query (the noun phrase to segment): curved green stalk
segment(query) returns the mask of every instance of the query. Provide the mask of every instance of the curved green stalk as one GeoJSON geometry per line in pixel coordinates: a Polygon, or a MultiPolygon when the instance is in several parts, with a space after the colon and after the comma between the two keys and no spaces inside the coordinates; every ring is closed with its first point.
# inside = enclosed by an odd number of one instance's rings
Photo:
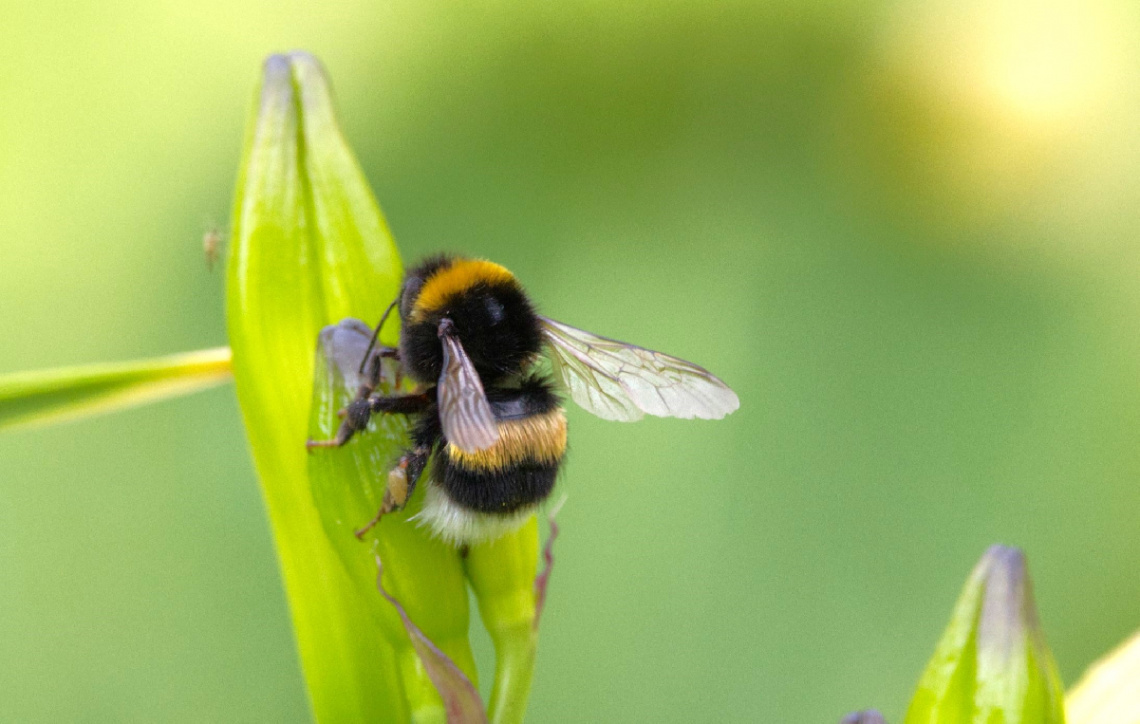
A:
{"type": "Polygon", "coordinates": [[[229,381],[231,374],[231,357],[229,348],[222,347],[144,360],[71,367],[39,371],[21,372],[0,376],[0,430],[50,424],[141,405],[206,389],[229,381]]]}
{"type": "Polygon", "coordinates": [[[538,631],[536,626],[537,600],[535,588],[535,575],[539,554],[537,520],[532,517],[522,528],[497,540],[471,547],[466,560],[466,570],[480,609],[480,613],[495,648],[496,668],[489,708],[490,720],[495,724],[519,724],[524,720],[537,650],[538,631]]]}

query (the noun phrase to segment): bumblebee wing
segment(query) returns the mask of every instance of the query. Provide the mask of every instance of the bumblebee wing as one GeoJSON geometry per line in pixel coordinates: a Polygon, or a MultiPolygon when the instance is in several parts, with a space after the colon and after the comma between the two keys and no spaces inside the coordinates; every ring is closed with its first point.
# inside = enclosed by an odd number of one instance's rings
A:
{"type": "Polygon", "coordinates": [[[739,398],[724,382],[700,366],[672,356],[596,335],[547,318],[541,319],[554,370],[576,403],[588,411],[605,419],[624,421],[638,420],[645,414],[664,417],[719,419],[739,408],[739,398]]]}
{"type": "Polygon", "coordinates": [[[443,367],[439,380],[437,395],[440,417],[443,433],[449,441],[465,452],[475,452],[492,446],[499,437],[494,415],[478,374],[456,335],[449,329],[441,331],[440,336],[443,352],[443,367]]]}

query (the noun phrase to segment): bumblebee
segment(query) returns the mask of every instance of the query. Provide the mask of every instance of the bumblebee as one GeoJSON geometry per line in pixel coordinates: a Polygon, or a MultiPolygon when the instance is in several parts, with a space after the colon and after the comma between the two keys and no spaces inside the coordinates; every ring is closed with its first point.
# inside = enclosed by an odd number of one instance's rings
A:
{"type": "MultiPolygon", "coordinates": [[[[399,295],[386,310],[363,354],[359,369],[363,381],[353,401],[341,412],[343,420],[333,440],[308,441],[308,448],[341,446],[366,427],[373,414],[403,414],[413,419],[409,446],[389,474],[384,503],[376,518],[357,534],[361,535],[386,513],[403,508],[431,459],[423,507],[415,519],[438,537],[458,545],[493,539],[519,526],[552,492],[567,446],[567,422],[557,390],[564,389],[579,406],[606,420],[634,421],[647,414],[666,417],[720,419],[740,406],[735,392],[707,370],[679,358],[599,336],[539,315],[517,279],[505,268],[490,261],[443,255],[430,258],[407,272],[399,295]],[[397,375],[405,375],[418,385],[411,394],[377,394],[384,357],[398,360],[397,375]],[[397,308],[402,327],[397,348],[373,345],[393,308],[397,308]],[[545,354],[552,364],[548,374],[539,363],[545,354]]],[[[348,331],[332,354],[359,355],[369,328],[353,319],[355,326],[334,328],[348,331]]]]}

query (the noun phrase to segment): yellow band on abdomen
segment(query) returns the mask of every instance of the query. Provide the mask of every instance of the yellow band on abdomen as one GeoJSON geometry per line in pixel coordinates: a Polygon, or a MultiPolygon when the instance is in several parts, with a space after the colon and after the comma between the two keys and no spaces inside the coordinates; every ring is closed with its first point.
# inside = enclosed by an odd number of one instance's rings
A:
{"type": "Polygon", "coordinates": [[[450,461],[469,470],[494,471],[523,462],[532,462],[550,464],[559,462],[565,452],[567,439],[567,424],[563,409],[557,408],[549,412],[516,420],[508,420],[497,423],[499,438],[490,448],[472,453],[463,451],[449,441],[446,451],[450,461]]]}

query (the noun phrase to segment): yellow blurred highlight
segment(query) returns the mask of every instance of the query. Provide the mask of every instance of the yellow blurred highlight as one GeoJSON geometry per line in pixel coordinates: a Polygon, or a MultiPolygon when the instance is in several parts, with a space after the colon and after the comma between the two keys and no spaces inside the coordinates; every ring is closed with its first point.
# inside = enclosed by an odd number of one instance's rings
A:
{"type": "Polygon", "coordinates": [[[980,90],[989,96],[998,111],[1009,109],[1013,121],[1025,126],[1053,126],[1091,112],[1107,100],[1111,88],[1119,78],[1115,77],[1109,49],[1118,42],[1108,13],[1090,3],[1061,3],[1046,5],[1036,3],[1013,2],[983,6],[979,29],[982,35],[982,52],[975,60],[985,81],[980,90]]]}
{"type": "Polygon", "coordinates": [[[1069,724],[1140,724],[1140,630],[1127,641],[1104,658],[1094,663],[1067,696],[1066,705],[1066,717],[1069,724]]]}
{"type": "Polygon", "coordinates": [[[1065,1],[1047,3],[1006,0],[994,2],[906,4],[886,25],[862,83],[852,90],[844,135],[857,157],[854,178],[863,179],[867,169],[897,206],[926,224],[949,224],[951,228],[1019,219],[1043,219],[1052,229],[1082,224],[1136,188],[1125,172],[1128,142],[1137,132],[1126,123],[1131,114],[1129,83],[1135,54],[1126,44],[1123,29],[1127,27],[1120,4],[1065,1]]]}

